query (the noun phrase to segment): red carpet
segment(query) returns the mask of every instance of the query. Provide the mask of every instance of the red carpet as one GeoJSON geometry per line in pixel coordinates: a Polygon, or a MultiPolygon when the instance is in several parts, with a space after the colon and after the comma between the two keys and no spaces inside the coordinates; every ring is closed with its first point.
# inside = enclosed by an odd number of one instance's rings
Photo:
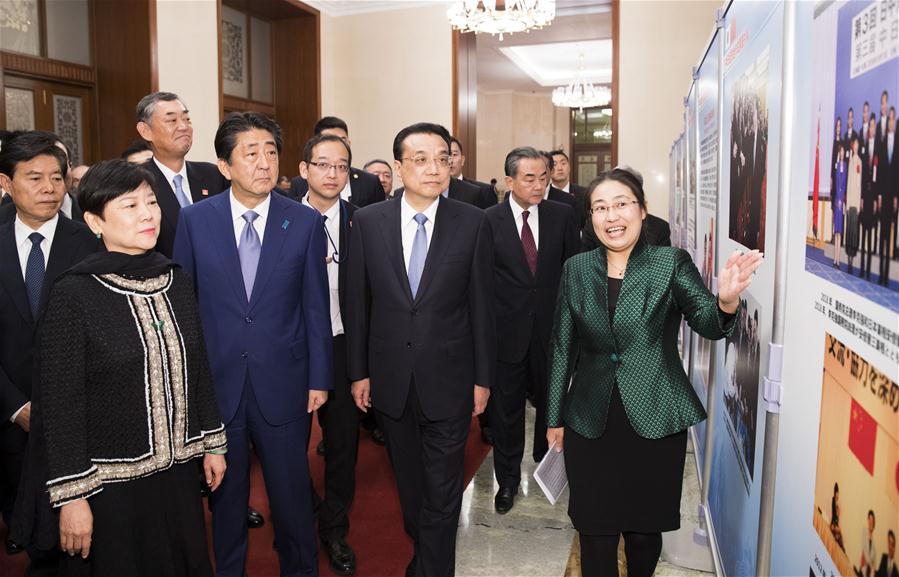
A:
{"type": "MultiPolygon", "coordinates": [[[[348,541],[357,554],[358,563],[356,575],[360,577],[401,577],[412,554],[412,545],[404,531],[396,486],[385,448],[375,444],[366,432],[362,430],[356,471],[357,481],[356,497],[350,515],[351,526],[348,541]]],[[[252,471],[251,506],[263,513],[267,522],[263,528],[251,530],[247,571],[250,577],[278,577],[277,553],[272,549],[273,536],[268,502],[265,492],[260,467],[255,462],[252,471]]],[[[473,419],[465,454],[465,484],[469,482],[491,448],[481,442],[477,422],[473,419]]],[[[8,558],[0,547],[0,577],[15,577],[24,575],[28,557],[24,553],[8,558]]],[[[324,460],[311,450],[309,457],[312,477],[319,494],[323,493],[324,460]]],[[[326,556],[320,556],[319,563],[321,576],[332,575],[326,556]]],[[[320,438],[320,428],[315,424],[310,445],[314,449],[320,438]]]]}

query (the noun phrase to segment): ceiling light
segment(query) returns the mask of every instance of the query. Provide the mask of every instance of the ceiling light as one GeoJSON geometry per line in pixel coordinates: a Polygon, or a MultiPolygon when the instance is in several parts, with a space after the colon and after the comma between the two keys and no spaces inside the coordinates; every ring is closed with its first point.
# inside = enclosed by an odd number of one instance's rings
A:
{"type": "Polygon", "coordinates": [[[502,9],[497,9],[497,0],[456,0],[447,11],[447,16],[453,28],[466,32],[498,34],[501,42],[504,34],[524,31],[541,28],[550,24],[555,15],[555,0],[506,0],[502,9]]]}
{"type": "MultiPolygon", "coordinates": [[[[555,88],[552,93],[553,104],[558,107],[578,108],[581,112],[585,108],[604,106],[611,102],[611,90],[605,86],[596,86],[584,78],[583,67],[580,65],[576,78],[566,86],[555,88]]],[[[579,60],[583,61],[584,57],[582,53],[579,60]]]]}

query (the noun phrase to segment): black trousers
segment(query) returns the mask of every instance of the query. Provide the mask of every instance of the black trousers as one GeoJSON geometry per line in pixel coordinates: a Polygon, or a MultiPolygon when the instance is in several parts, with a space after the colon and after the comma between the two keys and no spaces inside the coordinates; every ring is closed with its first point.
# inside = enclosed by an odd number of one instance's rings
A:
{"type": "Polygon", "coordinates": [[[11,523],[13,509],[18,493],[20,480],[27,448],[27,434],[15,423],[8,422],[0,424],[0,515],[8,528],[11,523]]]}
{"type": "Polygon", "coordinates": [[[347,348],[345,335],[339,335],[333,338],[333,389],[329,394],[328,400],[318,411],[318,417],[326,442],[325,465],[325,494],[318,513],[319,527],[319,534],[322,539],[329,540],[344,538],[349,530],[349,510],[355,494],[355,468],[357,459],[359,436],[359,413],[351,394],[351,385],[348,379],[346,370],[347,348]]]}
{"type": "Polygon", "coordinates": [[[471,415],[466,411],[456,417],[437,421],[428,420],[422,412],[413,378],[403,414],[397,419],[380,412],[375,413],[386,438],[388,451],[396,478],[406,532],[414,542],[415,576],[420,577],[450,577],[454,575],[457,526],[461,508],[464,476],[464,450],[471,422],[471,415]]]}
{"type": "Polygon", "coordinates": [[[547,451],[546,432],[546,358],[544,349],[533,331],[527,354],[521,361],[515,363],[497,362],[496,383],[492,388],[488,406],[494,439],[494,468],[496,480],[501,487],[515,488],[519,486],[525,442],[525,424],[526,394],[529,389],[534,391],[537,414],[534,433],[533,459],[540,461],[547,451]]]}
{"type": "Polygon", "coordinates": [[[866,278],[870,278],[872,255],[876,249],[875,241],[877,226],[872,217],[865,217],[865,223],[861,227],[861,237],[859,245],[860,259],[859,268],[860,266],[859,277],[863,276],[866,278]]]}
{"type": "MultiPolygon", "coordinates": [[[[580,533],[579,537],[581,553],[581,569],[582,577],[618,577],[618,550],[620,535],[588,535],[580,533]]],[[[628,577],[652,577],[659,559],[662,547],[662,538],[660,533],[638,533],[624,532],[625,552],[628,577]]]]}
{"type": "Polygon", "coordinates": [[[887,286],[889,281],[890,255],[892,242],[891,235],[891,223],[887,220],[880,218],[880,230],[878,246],[878,251],[880,262],[880,268],[879,273],[881,286],[887,286]]]}

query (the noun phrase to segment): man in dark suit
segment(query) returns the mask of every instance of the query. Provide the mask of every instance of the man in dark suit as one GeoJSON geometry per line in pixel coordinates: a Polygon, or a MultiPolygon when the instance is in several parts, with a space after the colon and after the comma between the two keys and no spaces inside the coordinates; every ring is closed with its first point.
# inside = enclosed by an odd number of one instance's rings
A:
{"type": "Polygon", "coordinates": [[[462,499],[464,449],[472,416],[481,413],[486,406],[493,377],[496,343],[492,303],[491,237],[482,210],[440,196],[448,188],[450,135],[442,126],[422,122],[400,130],[393,143],[394,167],[407,188],[402,198],[360,209],[355,215],[349,262],[347,297],[349,353],[349,375],[356,405],[365,412],[373,407],[385,433],[398,488],[406,532],[414,543],[414,554],[405,575],[450,576],[454,574],[456,534],[462,499]]]}
{"type": "Polygon", "coordinates": [[[219,169],[233,183],[227,194],[218,195],[181,210],[173,257],[194,280],[218,402],[228,438],[227,473],[221,486],[211,496],[213,539],[218,577],[243,577],[247,552],[246,514],[249,495],[249,443],[251,439],[261,462],[271,508],[282,576],[317,575],[317,560],[306,448],[310,414],[324,403],[331,385],[332,353],[327,274],[323,257],[327,243],[320,216],[315,211],[273,193],[282,143],[279,125],[258,112],[228,114],[214,136],[219,169]]]}
{"type": "Polygon", "coordinates": [[[537,413],[534,435],[533,457],[539,461],[548,449],[546,437],[546,358],[562,267],[565,261],[579,250],[578,230],[575,225],[573,212],[567,205],[543,200],[544,189],[541,177],[547,170],[541,153],[530,147],[512,149],[505,159],[506,185],[510,192],[510,201],[490,208],[485,212],[493,240],[494,302],[497,332],[497,360],[496,381],[489,404],[494,441],[494,469],[499,488],[495,498],[495,510],[503,515],[511,509],[519,487],[521,466],[525,442],[525,395],[528,390],[534,391],[537,413]]]}
{"type": "MultiPolygon", "coordinates": [[[[386,195],[377,177],[367,172],[351,167],[348,183],[341,192],[341,199],[347,201],[360,208],[386,199],[386,195]]],[[[314,135],[327,134],[338,136],[351,146],[346,123],[342,119],[332,116],[328,116],[320,119],[313,128],[314,135]]],[[[288,196],[298,201],[305,196],[308,186],[302,176],[292,178],[288,196]]]]}
{"type": "Polygon", "coordinates": [[[874,210],[877,198],[878,178],[877,169],[880,162],[879,154],[881,148],[876,144],[875,133],[876,118],[872,115],[865,121],[865,127],[861,134],[868,135],[867,139],[862,140],[859,151],[862,167],[862,179],[860,220],[861,236],[859,244],[860,261],[859,268],[859,276],[870,281],[870,273],[872,256],[876,249],[875,237],[877,225],[874,210]]]}
{"type": "Polygon", "coordinates": [[[460,141],[455,137],[451,135],[451,163],[450,170],[451,178],[461,180],[477,187],[479,191],[477,206],[484,209],[497,204],[497,199],[496,192],[493,186],[489,184],[466,178],[462,175],[465,162],[464,150],[460,141]]]}
{"type": "MultiPolygon", "coordinates": [[[[60,211],[64,196],[67,161],[63,151],[42,133],[30,132],[4,142],[0,157],[0,185],[13,201],[14,218],[0,226],[0,324],[0,463],[0,509],[7,527],[18,488],[30,425],[34,338],[35,325],[43,310],[53,283],[58,276],[98,248],[97,240],[85,225],[66,218],[60,211]]],[[[54,553],[28,550],[35,569],[54,553]]],[[[7,552],[14,553],[21,551],[21,547],[7,541],[7,552]]]]}
{"type": "Polygon", "coordinates": [[[878,249],[880,264],[880,271],[879,285],[888,286],[891,255],[896,217],[899,212],[899,150],[895,132],[895,116],[891,115],[889,119],[886,135],[881,146],[881,154],[878,169],[878,204],[877,209],[880,227],[878,249]]]}
{"type": "Polygon", "coordinates": [[[895,557],[896,547],[896,541],[895,534],[891,528],[887,535],[887,552],[882,554],[879,566],[875,574],[876,577],[899,577],[899,568],[895,557]]]}
{"type": "Polygon", "coordinates": [[[550,176],[553,172],[555,164],[552,156],[549,152],[541,151],[546,165],[547,170],[546,174],[542,177],[544,189],[544,199],[562,203],[571,207],[574,212],[576,222],[579,221],[582,210],[578,209],[579,205],[574,195],[563,191],[554,186],[551,180],[550,176]]]}
{"type": "Polygon", "coordinates": [[[883,90],[880,101],[880,115],[877,122],[875,133],[876,138],[879,144],[883,144],[888,131],[888,117],[889,103],[888,105],[889,95],[887,90],[883,90]]]}
{"type": "Polygon", "coordinates": [[[345,302],[347,275],[347,258],[355,206],[339,198],[340,192],[345,187],[352,158],[350,148],[345,141],[334,135],[320,134],[306,142],[298,171],[308,184],[307,194],[301,199],[303,204],[316,210],[321,216],[327,240],[326,251],[322,256],[326,262],[330,295],[330,313],[333,348],[333,389],[328,402],[319,411],[318,416],[327,445],[325,456],[325,497],[318,511],[319,533],[323,549],[328,556],[331,568],[339,575],[352,575],[356,568],[356,555],[345,539],[349,530],[349,511],[355,492],[355,468],[359,437],[359,412],[353,400],[347,373],[347,350],[345,328],[347,321],[345,302]]]}
{"type": "Polygon", "coordinates": [[[186,161],[185,157],[191,149],[193,134],[189,111],[176,94],[165,92],[155,92],[142,98],[136,108],[137,132],[149,144],[154,156],[143,164],[154,176],[153,186],[162,215],[160,230],[156,250],[171,258],[180,209],[228,189],[228,182],[212,163],[186,161]]]}
{"type": "Polygon", "coordinates": [[[569,157],[564,150],[558,149],[549,153],[553,161],[552,173],[550,175],[553,186],[561,191],[574,196],[576,203],[575,217],[578,230],[582,228],[587,219],[586,193],[588,189],[570,181],[570,175],[571,169],[569,157]]]}

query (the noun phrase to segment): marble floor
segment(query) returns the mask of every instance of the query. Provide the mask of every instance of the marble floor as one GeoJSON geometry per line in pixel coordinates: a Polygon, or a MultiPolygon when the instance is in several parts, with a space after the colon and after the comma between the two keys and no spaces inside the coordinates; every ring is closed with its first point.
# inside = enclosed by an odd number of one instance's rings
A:
{"type": "MultiPolygon", "coordinates": [[[[456,576],[461,577],[580,577],[577,535],[567,515],[568,491],[564,493],[555,506],[550,505],[532,476],[536,465],[530,458],[534,410],[528,407],[525,457],[522,467],[522,483],[513,509],[504,516],[494,512],[493,499],[498,487],[493,475],[492,452],[488,455],[464,492],[457,541],[456,576]]],[[[693,455],[688,451],[681,508],[682,514],[682,529],[676,533],[666,534],[662,560],[654,574],[659,577],[711,577],[711,573],[683,568],[668,562],[666,558],[696,557],[696,548],[692,543],[693,530],[698,521],[699,490],[693,455]]],[[[698,565],[710,565],[710,552],[699,548],[699,556],[708,558],[709,562],[698,565]]],[[[627,575],[620,557],[621,575],[627,575]]]]}

